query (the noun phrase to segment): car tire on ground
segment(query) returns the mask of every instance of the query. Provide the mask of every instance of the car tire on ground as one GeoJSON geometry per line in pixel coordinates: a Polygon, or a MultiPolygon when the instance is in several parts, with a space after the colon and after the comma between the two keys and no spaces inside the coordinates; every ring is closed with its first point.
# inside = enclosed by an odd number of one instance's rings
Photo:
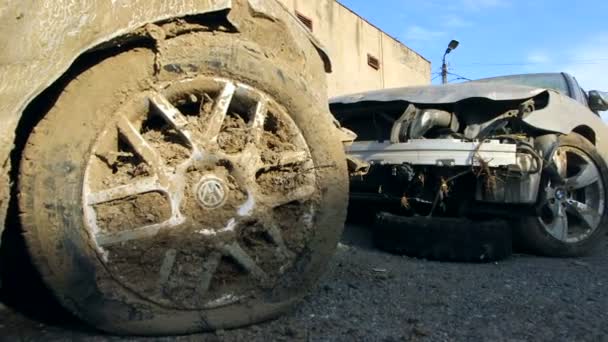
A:
{"type": "Polygon", "coordinates": [[[343,229],[347,202],[347,173],[343,148],[335,133],[326,105],[314,91],[305,86],[308,69],[284,67],[290,63],[263,55],[264,48],[233,33],[199,32],[179,36],[163,42],[160,70],[156,53],[140,47],[101,61],[71,81],[30,136],[21,161],[19,180],[19,207],[24,234],[33,262],[62,305],[93,326],[113,333],[146,335],[186,333],[240,327],[273,318],[295,305],[316,282],[333,253],[343,229]]]}
{"type": "Polygon", "coordinates": [[[474,221],[462,218],[416,217],[408,217],[398,216],[386,213],[378,213],[373,230],[374,242],[377,247],[391,253],[407,255],[411,257],[442,261],[483,262],[497,261],[509,257],[512,253],[512,233],[505,221],[498,220],[490,221],[474,221]]]}
{"type": "Polygon", "coordinates": [[[373,224],[378,209],[375,204],[371,203],[365,203],[357,202],[350,200],[347,213],[347,222],[355,224],[373,224]]]}
{"type": "Polygon", "coordinates": [[[537,206],[537,216],[525,218],[518,222],[515,232],[518,246],[527,251],[541,255],[555,257],[576,257],[591,253],[600,243],[608,230],[608,201],[606,196],[608,189],[608,167],[593,145],[579,134],[560,135],[557,149],[547,159],[553,162],[545,168],[537,206]]]}

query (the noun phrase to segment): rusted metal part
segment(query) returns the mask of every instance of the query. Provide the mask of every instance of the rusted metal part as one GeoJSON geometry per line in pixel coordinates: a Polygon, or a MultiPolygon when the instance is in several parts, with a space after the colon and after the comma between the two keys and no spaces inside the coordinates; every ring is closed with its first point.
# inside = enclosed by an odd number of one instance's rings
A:
{"type": "MultiPolygon", "coordinates": [[[[285,27],[293,38],[302,40],[301,44],[312,44],[319,52],[327,70],[332,70],[329,58],[317,40],[290,15],[286,8],[277,1],[243,0],[46,0],[42,1],[26,0],[8,0],[0,4],[0,46],[5,47],[0,54],[0,234],[3,230],[9,198],[9,179],[10,163],[9,154],[13,147],[16,128],[23,112],[29,103],[60,77],[80,55],[111,43],[121,44],[120,38],[142,29],[155,27],[149,25],[171,19],[222,11],[229,13],[237,6],[249,6],[249,10],[241,12],[251,15],[261,15],[285,23],[285,27]]],[[[163,39],[154,30],[148,34],[154,39],[163,39]]],[[[236,27],[238,27],[238,18],[232,18],[236,27]]]]}

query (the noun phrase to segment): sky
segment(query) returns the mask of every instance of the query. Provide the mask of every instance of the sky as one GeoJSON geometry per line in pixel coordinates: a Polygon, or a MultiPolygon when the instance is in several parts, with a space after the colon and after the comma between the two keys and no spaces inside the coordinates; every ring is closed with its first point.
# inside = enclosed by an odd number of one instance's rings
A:
{"type": "Polygon", "coordinates": [[[448,56],[449,71],[454,74],[449,77],[449,81],[455,81],[460,77],[472,79],[511,74],[538,72],[568,72],[575,76],[584,89],[608,91],[608,0],[575,1],[571,0],[377,0],[339,0],[339,1],[432,62],[433,83],[440,83],[441,58],[450,40],[455,39],[460,41],[460,46],[448,56]]]}

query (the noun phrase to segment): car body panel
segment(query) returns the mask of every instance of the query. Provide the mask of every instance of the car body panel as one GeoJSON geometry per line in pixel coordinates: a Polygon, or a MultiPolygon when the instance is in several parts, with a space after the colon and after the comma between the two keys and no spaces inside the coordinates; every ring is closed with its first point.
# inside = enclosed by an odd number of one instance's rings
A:
{"type": "Polygon", "coordinates": [[[386,102],[401,101],[409,103],[430,105],[450,104],[473,98],[481,98],[496,101],[524,101],[538,96],[544,93],[548,93],[549,99],[547,106],[532,112],[524,118],[525,122],[532,126],[546,131],[567,134],[573,132],[576,128],[584,126],[590,128],[595,134],[595,142],[599,152],[608,162],[608,129],[599,116],[594,113],[587,107],[567,96],[552,90],[509,84],[497,84],[481,82],[469,82],[465,83],[436,86],[410,87],[383,90],[338,97],[330,100],[330,105],[353,104],[358,103],[362,105],[366,102],[386,102]]]}
{"type": "Polygon", "coordinates": [[[498,86],[492,84],[468,82],[469,83],[452,84],[437,86],[422,86],[388,89],[356,94],[337,97],[330,100],[330,104],[349,104],[365,102],[381,102],[402,101],[417,104],[446,104],[455,103],[470,98],[484,98],[495,101],[520,100],[530,99],[547,90],[543,89],[507,84],[502,84],[498,86]]]}
{"type": "Polygon", "coordinates": [[[83,54],[103,47],[120,45],[121,39],[149,24],[179,18],[221,11],[226,13],[228,19],[238,30],[239,20],[248,20],[253,17],[282,22],[285,29],[297,43],[303,46],[310,44],[315,47],[324,63],[326,71],[331,71],[331,63],[327,54],[315,37],[278,1],[256,0],[41,0],[8,0],[0,3],[0,44],[3,48],[0,54],[0,234],[4,227],[9,199],[9,171],[11,167],[10,154],[15,138],[15,131],[25,109],[34,99],[63,75],[77,58],[83,54]],[[231,15],[235,6],[249,6],[240,17],[231,15]]]}

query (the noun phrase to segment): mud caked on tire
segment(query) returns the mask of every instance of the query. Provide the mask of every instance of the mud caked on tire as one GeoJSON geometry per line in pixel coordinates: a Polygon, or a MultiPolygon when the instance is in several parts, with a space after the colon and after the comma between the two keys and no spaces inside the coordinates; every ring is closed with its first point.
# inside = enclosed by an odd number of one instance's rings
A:
{"type": "Polygon", "coordinates": [[[376,218],[373,233],[375,246],[387,252],[432,260],[444,261],[487,262],[499,260],[509,257],[512,253],[512,233],[505,221],[473,221],[462,218],[418,217],[406,217],[398,216],[387,213],[379,213],[376,218]]]}
{"type": "Polygon", "coordinates": [[[343,150],[320,91],[306,88],[307,78],[316,69],[303,62],[286,69],[290,62],[263,55],[264,48],[236,34],[197,32],[163,41],[161,60],[150,49],[134,49],[106,59],[72,80],[30,137],[22,158],[19,181],[21,221],[32,258],[47,284],[64,306],[92,325],[110,332],[128,334],[173,334],[238,327],[275,317],[295,304],[317,280],[331,256],[342,231],[347,206],[347,174],[343,150]]]}
{"type": "Polygon", "coordinates": [[[559,137],[557,148],[546,159],[551,162],[544,171],[537,207],[537,216],[525,218],[519,221],[515,231],[516,245],[524,250],[545,256],[558,257],[572,257],[581,256],[591,253],[603,240],[608,230],[608,202],[607,198],[608,168],[605,161],[589,141],[576,133],[559,137]]]}

